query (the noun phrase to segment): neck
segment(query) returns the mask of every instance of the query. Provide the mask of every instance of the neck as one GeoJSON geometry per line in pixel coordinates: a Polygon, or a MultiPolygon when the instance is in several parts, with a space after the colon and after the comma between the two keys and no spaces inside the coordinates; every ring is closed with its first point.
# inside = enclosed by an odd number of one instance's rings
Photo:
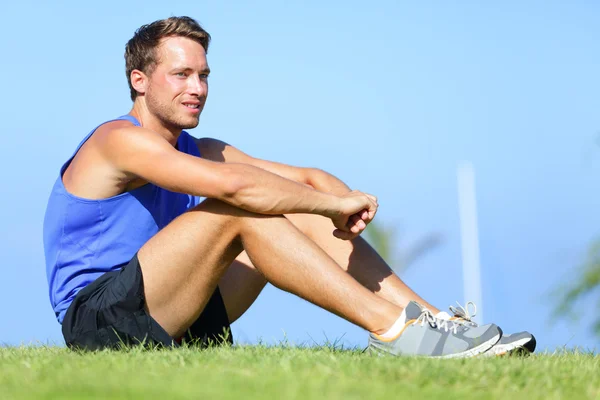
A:
{"type": "Polygon", "coordinates": [[[142,127],[151,130],[165,138],[171,145],[175,146],[182,131],[180,128],[167,125],[151,113],[150,112],[144,102],[137,98],[129,114],[137,119],[142,127]]]}

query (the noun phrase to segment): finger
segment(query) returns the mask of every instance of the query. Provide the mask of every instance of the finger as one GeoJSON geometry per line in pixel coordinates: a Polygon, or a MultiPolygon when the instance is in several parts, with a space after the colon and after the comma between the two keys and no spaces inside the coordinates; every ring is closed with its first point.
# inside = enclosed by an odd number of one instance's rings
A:
{"type": "Polygon", "coordinates": [[[361,219],[359,215],[355,214],[349,218],[349,223],[351,223],[350,228],[351,232],[357,233],[366,228],[366,226],[365,222],[361,219]]]}
{"type": "Polygon", "coordinates": [[[333,236],[342,240],[348,240],[352,239],[358,235],[355,234],[350,232],[346,232],[339,229],[337,229],[333,231],[333,236]]]}
{"type": "Polygon", "coordinates": [[[377,212],[377,207],[372,208],[374,209],[369,210],[369,216],[370,220],[373,220],[377,212]]]}
{"type": "Polygon", "coordinates": [[[369,200],[371,204],[375,206],[376,209],[378,206],[378,202],[376,197],[372,195],[366,194],[366,196],[369,200]]]}
{"type": "Polygon", "coordinates": [[[361,214],[361,220],[364,222],[365,226],[364,230],[372,220],[368,211],[367,210],[363,210],[360,214],[361,214]]]}
{"type": "Polygon", "coordinates": [[[368,200],[368,212],[372,215],[374,215],[374,211],[375,213],[378,207],[378,204],[375,197],[371,195],[366,195],[366,196],[368,200]]]}
{"type": "Polygon", "coordinates": [[[350,219],[354,225],[358,226],[359,228],[363,228],[367,225],[364,224],[364,222],[358,213],[356,214],[351,216],[350,219]]]}
{"type": "Polygon", "coordinates": [[[350,222],[350,218],[347,219],[334,221],[334,225],[338,230],[343,231],[349,232],[350,230],[351,223],[350,222]]]}
{"type": "Polygon", "coordinates": [[[371,202],[369,202],[369,207],[366,211],[368,215],[367,219],[369,220],[369,221],[373,219],[377,211],[377,205],[371,202]]]}
{"type": "Polygon", "coordinates": [[[360,218],[364,221],[368,220],[369,218],[369,214],[368,210],[364,210],[360,212],[360,218]]]}

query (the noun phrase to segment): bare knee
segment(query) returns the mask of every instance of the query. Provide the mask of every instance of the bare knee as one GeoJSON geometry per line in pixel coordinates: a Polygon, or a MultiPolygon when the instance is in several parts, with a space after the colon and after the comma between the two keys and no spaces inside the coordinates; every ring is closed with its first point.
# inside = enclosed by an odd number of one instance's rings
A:
{"type": "Polygon", "coordinates": [[[335,227],[330,219],[320,215],[310,214],[289,214],[284,216],[293,223],[299,230],[312,239],[315,240],[324,234],[330,235],[335,228],[335,227]]]}

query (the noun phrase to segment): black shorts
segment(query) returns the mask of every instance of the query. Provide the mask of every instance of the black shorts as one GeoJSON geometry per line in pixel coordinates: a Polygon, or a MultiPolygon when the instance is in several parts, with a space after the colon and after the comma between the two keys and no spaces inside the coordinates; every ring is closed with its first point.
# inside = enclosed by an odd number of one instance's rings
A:
{"type": "MultiPolygon", "coordinates": [[[[67,311],[62,324],[62,333],[68,347],[90,350],[109,348],[118,349],[125,345],[129,346],[141,344],[150,347],[178,347],[181,339],[172,338],[145,310],[143,279],[140,265],[136,254],[129,263],[121,269],[106,273],[78,292],[67,311]]],[[[199,318],[194,322],[183,337],[186,342],[204,347],[211,344],[233,343],[228,317],[218,286],[199,318]]]]}

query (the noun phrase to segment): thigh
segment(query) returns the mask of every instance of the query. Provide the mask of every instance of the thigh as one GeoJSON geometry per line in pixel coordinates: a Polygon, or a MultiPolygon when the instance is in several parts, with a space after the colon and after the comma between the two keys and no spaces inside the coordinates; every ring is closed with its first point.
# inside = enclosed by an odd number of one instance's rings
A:
{"type": "MultiPolygon", "coordinates": [[[[231,265],[222,277],[218,285],[220,289],[230,323],[232,323],[242,316],[254,302],[267,283],[266,279],[254,266],[245,252],[242,252],[231,265]]],[[[348,253],[353,249],[351,243],[334,238],[331,233],[335,228],[330,219],[318,215],[306,214],[292,214],[284,216],[308,237],[314,240],[327,252],[334,255],[348,253]],[[316,240],[328,235],[335,240],[326,241],[316,240]]]]}
{"type": "Polygon", "coordinates": [[[249,213],[216,200],[209,199],[177,218],[151,238],[139,251],[138,255],[143,277],[146,306],[151,316],[173,337],[179,337],[196,321],[215,290],[220,277],[242,250],[241,242],[238,238],[239,232],[239,219],[249,213]]]}
{"type": "MultiPolygon", "coordinates": [[[[230,323],[232,323],[242,316],[254,302],[267,283],[266,279],[254,266],[245,252],[242,252],[230,266],[219,282],[219,286],[230,323]]],[[[304,214],[292,214],[284,216],[301,231],[310,238],[316,241],[325,251],[334,256],[341,254],[337,259],[343,258],[344,253],[350,254],[352,247],[351,243],[335,238],[331,233],[335,228],[329,219],[318,215],[304,214]],[[319,240],[327,235],[331,236],[332,240],[319,240]]]]}

